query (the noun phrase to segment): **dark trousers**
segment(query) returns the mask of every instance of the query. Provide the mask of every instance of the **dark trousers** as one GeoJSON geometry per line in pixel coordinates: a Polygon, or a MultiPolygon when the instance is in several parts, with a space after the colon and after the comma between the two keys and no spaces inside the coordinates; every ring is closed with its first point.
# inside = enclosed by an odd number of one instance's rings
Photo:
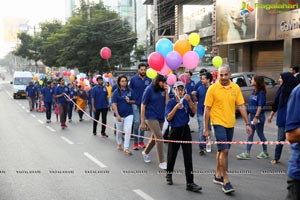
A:
{"type": "Polygon", "coordinates": [[[68,119],[71,120],[72,119],[72,115],[74,106],[74,103],[73,102],[69,102],[68,105],[68,112],[67,110],[68,114],[68,119]]]}
{"type": "MultiPolygon", "coordinates": [[[[193,183],[194,178],[193,175],[192,153],[192,144],[185,144],[175,143],[169,142],[168,145],[167,166],[167,174],[171,174],[172,175],[178,151],[181,145],[183,152],[184,164],[185,168],[186,182],[189,183],[193,183]]],[[[190,141],[192,140],[189,126],[185,124],[185,126],[173,128],[172,126],[171,131],[169,136],[169,140],[173,140],[190,141]]]]}
{"type": "Polygon", "coordinates": [[[60,121],[62,126],[65,125],[67,116],[68,108],[68,104],[59,104],[60,121]]]}
{"type": "Polygon", "coordinates": [[[51,107],[52,106],[52,102],[44,102],[46,110],[46,119],[49,120],[51,119],[51,114],[52,110],[51,107]]]}
{"type": "Polygon", "coordinates": [[[84,118],[83,117],[83,113],[84,115],[83,111],[79,110],[78,109],[78,114],[80,119],[84,118]]]}
{"type": "Polygon", "coordinates": [[[105,133],[107,120],[107,116],[108,108],[104,108],[102,109],[96,109],[96,112],[94,113],[95,117],[95,121],[93,123],[93,133],[96,133],[97,129],[97,124],[98,124],[97,120],[98,122],[100,115],[100,112],[102,117],[102,122],[101,133],[105,133]]]}
{"type": "Polygon", "coordinates": [[[289,177],[288,176],[287,185],[288,194],[286,199],[289,200],[300,200],[300,180],[296,180],[289,177]]]}

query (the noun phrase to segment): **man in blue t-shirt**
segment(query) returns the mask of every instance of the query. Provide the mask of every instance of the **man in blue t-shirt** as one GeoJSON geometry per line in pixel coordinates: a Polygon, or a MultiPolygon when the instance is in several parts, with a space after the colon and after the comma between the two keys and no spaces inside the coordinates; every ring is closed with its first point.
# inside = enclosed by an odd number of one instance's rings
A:
{"type": "Polygon", "coordinates": [[[145,145],[143,141],[144,131],[140,130],[140,119],[141,103],[143,94],[146,87],[151,84],[152,80],[146,76],[146,71],[147,67],[145,63],[140,63],[138,66],[138,73],[131,78],[129,86],[134,92],[136,95],[136,99],[135,104],[132,105],[133,109],[134,117],[134,122],[133,131],[134,135],[138,135],[134,137],[134,141],[133,150],[138,150],[139,146],[142,148],[145,148],[145,145]],[[142,137],[137,137],[137,136],[141,136],[142,137]]]}
{"type": "Polygon", "coordinates": [[[60,116],[61,128],[63,129],[67,128],[66,121],[68,109],[69,95],[69,89],[66,85],[65,87],[65,82],[63,78],[62,77],[58,79],[58,85],[55,90],[55,94],[54,96],[59,106],[59,112],[60,116]]]}
{"type": "Polygon", "coordinates": [[[52,109],[51,109],[53,102],[53,97],[54,91],[52,87],[51,86],[51,81],[48,81],[44,87],[42,88],[41,93],[43,96],[44,103],[46,108],[46,119],[47,121],[45,122],[50,123],[51,121],[51,113],[52,109]]]}
{"type": "Polygon", "coordinates": [[[300,114],[299,116],[300,110],[300,85],[298,85],[292,92],[289,99],[288,103],[286,120],[286,124],[285,128],[287,140],[291,143],[291,153],[290,158],[288,162],[288,178],[287,182],[288,186],[288,194],[287,199],[296,200],[300,200],[300,114]]]}
{"type": "Polygon", "coordinates": [[[31,112],[34,109],[35,101],[36,98],[38,94],[37,95],[37,90],[35,86],[34,86],[32,81],[30,81],[28,86],[26,86],[26,90],[25,88],[26,93],[29,103],[29,108],[31,112]]]}
{"type": "Polygon", "coordinates": [[[109,136],[105,133],[107,120],[108,104],[108,97],[107,99],[108,93],[106,87],[104,84],[103,78],[100,76],[98,77],[97,78],[97,83],[99,83],[95,86],[93,88],[91,92],[92,104],[92,108],[94,113],[95,119],[93,123],[93,134],[96,135],[98,121],[101,113],[102,117],[102,121],[101,136],[103,137],[107,137],[109,136]]]}

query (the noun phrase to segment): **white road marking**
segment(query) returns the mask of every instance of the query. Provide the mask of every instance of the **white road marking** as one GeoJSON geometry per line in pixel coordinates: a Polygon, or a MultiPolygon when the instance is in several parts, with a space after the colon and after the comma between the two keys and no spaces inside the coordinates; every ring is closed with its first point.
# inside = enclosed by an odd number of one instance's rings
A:
{"type": "Polygon", "coordinates": [[[46,126],[46,128],[53,132],[55,132],[55,130],[49,126],[46,126]]]}
{"type": "Polygon", "coordinates": [[[107,166],[102,163],[94,157],[87,152],[85,152],[84,155],[96,164],[102,168],[106,168],[107,166]]]}
{"type": "Polygon", "coordinates": [[[140,189],[136,189],[132,191],[134,192],[141,197],[146,200],[155,200],[153,198],[141,190],[140,189]]]}
{"type": "Polygon", "coordinates": [[[74,144],[74,143],[65,137],[63,136],[60,137],[69,144],[72,144],[70,145],[74,144]]]}
{"type": "Polygon", "coordinates": [[[22,106],[23,109],[26,109],[25,106],[19,105],[22,106]]]}
{"type": "Polygon", "coordinates": [[[41,120],[38,120],[38,123],[39,121],[42,125],[43,124],[45,123],[41,120]]]}
{"type": "Polygon", "coordinates": [[[33,114],[30,115],[35,118],[37,117],[33,114]]]}

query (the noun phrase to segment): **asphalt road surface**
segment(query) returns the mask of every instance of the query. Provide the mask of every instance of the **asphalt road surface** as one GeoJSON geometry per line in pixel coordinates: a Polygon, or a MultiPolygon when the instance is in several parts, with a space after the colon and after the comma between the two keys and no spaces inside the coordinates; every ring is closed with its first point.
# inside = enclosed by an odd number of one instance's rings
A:
{"type": "MultiPolygon", "coordinates": [[[[221,199],[253,200],[274,199],[282,200],[286,197],[287,162],[289,155],[289,145],[284,146],[280,165],[274,165],[269,164],[274,155],[274,145],[267,146],[271,159],[255,159],[262,149],[261,145],[252,145],[252,160],[239,161],[234,157],[245,150],[245,145],[232,145],[229,156],[229,178],[236,191],[230,195],[225,195],[222,191],[220,185],[213,184],[212,180],[215,168],[215,162],[216,146],[212,145],[212,152],[202,156],[198,155],[198,145],[193,145],[193,161],[195,182],[203,187],[202,193],[194,193],[185,190],[185,181],[183,160],[181,149],[179,152],[175,167],[177,174],[173,175],[174,185],[170,186],[165,184],[163,172],[159,169],[155,148],[150,152],[151,163],[144,163],[140,150],[134,151],[132,156],[126,156],[123,152],[116,149],[116,141],[112,130],[107,128],[108,139],[92,135],[92,121],[86,115],[83,122],[79,122],[78,114],[74,112],[72,121],[66,130],[61,130],[58,122],[52,113],[52,123],[47,124],[45,114],[28,110],[28,101],[24,99],[13,100],[12,95],[12,88],[8,81],[0,81],[0,200],[34,200],[49,199],[53,200],[68,199],[89,200],[112,199],[143,199],[147,200],[188,199],[221,199]]],[[[239,116],[236,123],[234,140],[245,141],[246,137],[244,122],[239,116]]],[[[265,125],[265,133],[268,141],[276,141],[277,129],[275,122],[265,125]]],[[[193,131],[193,140],[198,141],[196,118],[192,118],[190,125],[193,131]]],[[[108,125],[113,126],[113,114],[109,111],[108,118],[108,125]]],[[[165,157],[167,150],[167,144],[165,144],[165,157]]],[[[259,140],[256,135],[254,141],[259,140]]],[[[145,134],[150,137],[150,132],[145,134]]],[[[97,130],[100,131],[100,124],[97,130]]]]}

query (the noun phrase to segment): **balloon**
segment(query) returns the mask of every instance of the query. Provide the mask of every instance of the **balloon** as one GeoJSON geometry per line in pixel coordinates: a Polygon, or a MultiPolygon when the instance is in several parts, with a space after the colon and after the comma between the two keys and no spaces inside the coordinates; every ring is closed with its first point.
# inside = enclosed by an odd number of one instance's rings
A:
{"type": "Polygon", "coordinates": [[[84,79],[84,81],[85,85],[89,86],[89,80],[88,79],[84,79]]]}
{"type": "Polygon", "coordinates": [[[71,75],[69,76],[71,81],[73,82],[75,79],[74,75],[71,75]]]}
{"type": "Polygon", "coordinates": [[[183,57],[183,64],[185,67],[185,68],[190,70],[196,68],[198,65],[200,61],[199,57],[197,53],[193,51],[190,51],[186,53],[183,57]]]}
{"type": "Polygon", "coordinates": [[[35,76],[33,79],[35,81],[39,80],[37,79],[39,78],[35,76]]]}
{"type": "Polygon", "coordinates": [[[170,74],[167,79],[167,84],[170,85],[174,85],[177,80],[177,79],[176,75],[172,74],[170,74]]]}
{"type": "Polygon", "coordinates": [[[174,50],[178,52],[182,57],[186,52],[191,51],[191,46],[189,42],[188,41],[188,40],[179,39],[179,41],[178,39],[174,45],[174,50]]]}
{"type": "Polygon", "coordinates": [[[71,69],[73,70],[70,70],[71,75],[75,75],[75,70],[71,69]]]}
{"type": "Polygon", "coordinates": [[[66,76],[70,76],[72,74],[70,72],[66,72],[66,76]]]}
{"type": "Polygon", "coordinates": [[[200,41],[200,37],[198,33],[191,33],[189,36],[189,43],[193,46],[197,46],[198,45],[200,41]]]}
{"type": "Polygon", "coordinates": [[[110,48],[106,47],[103,47],[100,52],[100,54],[102,58],[107,60],[108,59],[111,57],[111,52],[110,48]]]}
{"type": "Polygon", "coordinates": [[[39,85],[43,86],[41,85],[43,85],[43,81],[41,79],[39,82],[39,85]]]}
{"type": "Polygon", "coordinates": [[[112,73],[109,73],[108,76],[110,78],[114,77],[113,76],[112,73]]]}
{"type": "Polygon", "coordinates": [[[63,76],[67,76],[67,72],[65,71],[63,71],[62,74],[63,76]]]}
{"type": "Polygon", "coordinates": [[[185,73],[181,74],[178,78],[178,80],[186,84],[190,83],[190,79],[188,75],[186,74],[188,73],[185,73]]]}
{"type": "Polygon", "coordinates": [[[173,70],[175,70],[179,68],[182,62],[182,58],[180,54],[179,53],[175,51],[172,51],[168,53],[166,57],[166,63],[169,68],[173,70]]]}
{"type": "Polygon", "coordinates": [[[97,84],[97,78],[95,76],[92,80],[94,84],[97,84]]]}
{"type": "Polygon", "coordinates": [[[147,69],[146,73],[147,77],[152,78],[150,79],[154,79],[157,75],[157,71],[153,70],[155,69],[150,68],[148,69],[147,69]]]}
{"type": "Polygon", "coordinates": [[[79,80],[82,82],[83,80],[84,82],[84,78],[82,76],[79,80]]]}
{"type": "Polygon", "coordinates": [[[194,51],[198,54],[200,59],[202,59],[203,58],[205,54],[205,50],[203,46],[202,45],[198,45],[194,47],[193,50],[194,51]]]}
{"type": "Polygon", "coordinates": [[[167,54],[173,50],[173,46],[172,42],[168,39],[167,38],[163,38],[159,40],[158,40],[156,44],[155,51],[159,53],[164,57],[166,57],[167,54]]]}
{"type": "Polygon", "coordinates": [[[169,74],[171,70],[169,68],[166,63],[165,63],[163,67],[158,73],[164,76],[169,74]]]}
{"type": "Polygon", "coordinates": [[[223,62],[221,57],[219,56],[215,56],[212,60],[213,65],[218,68],[219,67],[221,66],[223,62]]]}
{"type": "Polygon", "coordinates": [[[164,64],[165,61],[163,56],[160,53],[156,52],[152,52],[148,57],[148,62],[150,67],[155,70],[158,71],[159,71],[163,68],[164,64]]]}

